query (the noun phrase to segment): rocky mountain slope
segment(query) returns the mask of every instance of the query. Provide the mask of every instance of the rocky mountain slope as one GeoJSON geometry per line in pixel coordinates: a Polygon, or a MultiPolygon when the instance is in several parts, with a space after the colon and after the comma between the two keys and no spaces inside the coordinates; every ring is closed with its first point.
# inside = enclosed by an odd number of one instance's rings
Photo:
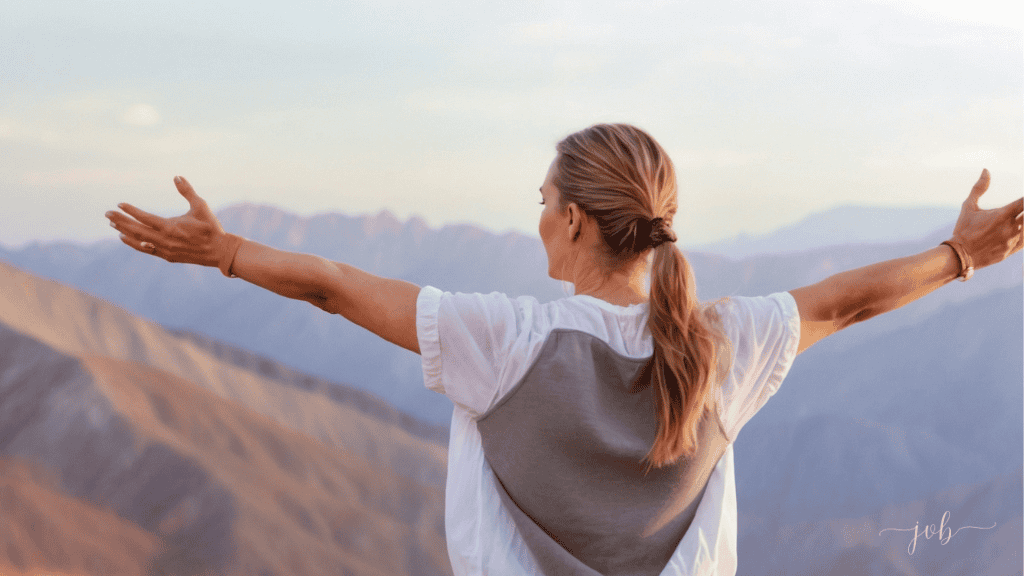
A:
{"type": "Polygon", "coordinates": [[[106,302],[0,263],[0,493],[0,573],[127,574],[450,574],[444,541],[443,496],[446,455],[443,430],[402,415],[367,394],[300,374],[243,351],[212,347],[171,333],[106,302]]]}

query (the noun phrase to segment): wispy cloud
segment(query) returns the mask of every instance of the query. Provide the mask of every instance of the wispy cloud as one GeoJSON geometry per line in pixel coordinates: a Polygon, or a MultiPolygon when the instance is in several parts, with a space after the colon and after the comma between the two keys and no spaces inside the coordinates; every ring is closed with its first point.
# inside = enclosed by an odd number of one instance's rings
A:
{"type": "Polygon", "coordinates": [[[763,165],[768,161],[770,155],[766,152],[743,152],[726,149],[708,149],[706,150],[673,150],[671,155],[676,165],[690,169],[706,167],[724,168],[763,165]]]}
{"type": "Polygon", "coordinates": [[[607,41],[617,30],[612,23],[603,23],[597,24],[565,19],[552,19],[521,24],[515,27],[514,37],[519,43],[539,45],[564,45],[591,42],[597,40],[607,41]]]}
{"type": "Polygon", "coordinates": [[[140,181],[140,175],[134,172],[103,169],[70,169],[45,172],[41,171],[34,171],[26,172],[22,177],[21,182],[30,186],[63,187],[87,184],[118,185],[134,184],[140,181]]]}
{"type": "Polygon", "coordinates": [[[1005,166],[1009,163],[998,150],[987,149],[983,146],[965,146],[953,149],[945,150],[922,159],[921,163],[925,166],[933,168],[960,168],[973,169],[977,167],[988,167],[1005,166]]]}
{"type": "Polygon", "coordinates": [[[135,104],[126,110],[121,117],[121,121],[125,124],[141,127],[146,127],[155,125],[161,122],[161,117],[158,111],[153,106],[146,104],[135,104]]]}
{"type": "Polygon", "coordinates": [[[888,6],[856,0],[753,0],[739,4],[706,0],[614,0],[514,3],[384,1],[338,3],[310,0],[293,9],[218,0],[201,17],[150,2],[122,10],[110,2],[56,8],[53,0],[17,0],[0,23],[0,49],[17,57],[0,64],[0,77],[10,78],[0,103],[0,181],[9,196],[44,200],[55,214],[50,234],[63,234],[83,211],[68,209],[60,186],[92,182],[88,197],[113,196],[106,183],[138,181],[154,203],[168,202],[166,177],[180,172],[192,176],[223,203],[269,201],[305,213],[346,210],[418,213],[430,222],[469,221],[496,229],[536,230],[534,204],[510,211],[506,201],[482,208],[479,198],[516,199],[536,189],[558,138],[597,121],[626,121],[647,128],[671,153],[688,184],[706,191],[707,215],[694,220],[691,233],[712,239],[772,226],[774,216],[790,221],[840,202],[891,202],[893,194],[872,183],[896,179],[931,204],[945,201],[934,194],[957,171],[988,166],[1006,194],[1014,194],[1024,178],[1003,175],[1022,172],[1020,33],[910,15],[888,6]],[[749,218],[721,217],[739,206],[758,206],[749,218]],[[757,203],[781,207],[767,216],[757,203]],[[829,181],[828,195],[816,190],[829,181]]]}

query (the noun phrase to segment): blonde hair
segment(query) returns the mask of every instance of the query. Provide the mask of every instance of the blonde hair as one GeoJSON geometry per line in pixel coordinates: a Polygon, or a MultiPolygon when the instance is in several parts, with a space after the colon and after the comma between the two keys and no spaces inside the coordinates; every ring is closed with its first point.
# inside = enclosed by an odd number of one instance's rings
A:
{"type": "Polygon", "coordinates": [[[644,460],[657,468],[694,455],[697,449],[697,426],[702,415],[715,407],[713,388],[730,368],[732,350],[713,304],[698,303],[692,269],[676,245],[671,223],[677,209],[677,186],[673,163],[658,143],[644,131],[626,124],[599,124],[570,135],[557,144],[558,155],[553,183],[560,193],[560,210],[572,203],[595,219],[604,240],[604,261],[611,271],[620,268],[653,249],[648,323],[653,339],[654,355],[635,384],[636,391],[653,384],[658,435],[644,460]]]}

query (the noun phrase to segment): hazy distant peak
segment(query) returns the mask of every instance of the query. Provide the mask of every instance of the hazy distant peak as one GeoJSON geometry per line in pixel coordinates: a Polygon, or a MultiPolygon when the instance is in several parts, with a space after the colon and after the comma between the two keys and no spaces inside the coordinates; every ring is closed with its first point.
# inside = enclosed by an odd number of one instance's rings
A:
{"type": "Polygon", "coordinates": [[[353,227],[359,230],[366,238],[373,238],[385,234],[400,234],[404,228],[409,228],[415,233],[421,233],[431,228],[422,217],[414,216],[403,222],[392,211],[385,209],[375,214],[351,215],[335,212],[320,213],[309,216],[304,216],[272,206],[249,203],[242,203],[229,206],[217,212],[217,216],[227,230],[254,237],[272,237],[283,233],[288,235],[295,245],[302,242],[293,240],[294,235],[304,236],[303,231],[309,227],[343,229],[353,227]]]}
{"type": "Polygon", "coordinates": [[[362,228],[365,235],[369,238],[374,238],[386,233],[395,234],[401,233],[402,228],[402,224],[394,214],[388,210],[384,210],[375,215],[367,216],[362,217],[362,228]]]}
{"type": "Polygon", "coordinates": [[[942,206],[888,206],[857,204],[844,204],[822,211],[816,215],[805,218],[802,222],[815,218],[823,220],[832,219],[845,222],[857,218],[881,218],[889,220],[900,220],[906,218],[945,218],[951,213],[957,213],[960,207],[942,206]]]}
{"type": "Polygon", "coordinates": [[[419,233],[430,229],[430,227],[426,221],[426,220],[419,216],[414,215],[407,221],[407,225],[413,232],[419,233]]]}
{"type": "Polygon", "coordinates": [[[795,223],[772,232],[754,236],[741,234],[729,239],[707,244],[693,246],[691,250],[720,254],[735,258],[744,258],[759,254],[772,254],[801,252],[811,249],[854,244],[886,244],[918,240],[927,237],[946,227],[951,231],[960,208],[937,206],[896,207],[862,205],[843,205],[812,214],[795,223]]]}
{"type": "Polygon", "coordinates": [[[282,226],[292,223],[297,217],[293,214],[272,206],[248,203],[244,203],[227,207],[216,214],[226,230],[248,237],[261,237],[265,234],[280,230],[282,226]]]}
{"type": "Polygon", "coordinates": [[[289,214],[285,210],[268,205],[245,202],[244,203],[234,204],[217,211],[218,218],[251,218],[266,217],[272,213],[289,214]]]}

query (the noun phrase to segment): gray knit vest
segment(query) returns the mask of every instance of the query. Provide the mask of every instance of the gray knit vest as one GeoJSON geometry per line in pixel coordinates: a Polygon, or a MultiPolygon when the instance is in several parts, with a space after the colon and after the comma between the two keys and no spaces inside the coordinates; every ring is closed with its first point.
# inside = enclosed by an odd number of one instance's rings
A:
{"type": "Polygon", "coordinates": [[[657,576],[663,569],[691,524],[711,473],[729,443],[716,410],[705,412],[698,427],[698,452],[692,459],[681,459],[674,465],[647,470],[641,462],[655,440],[656,424],[652,386],[636,392],[630,391],[649,360],[624,357],[599,338],[577,330],[557,329],[551,332],[536,360],[513,389],[477,422],[485,455],[498,481],[496,488],[531,552],[546,575],[657,576]]]}

